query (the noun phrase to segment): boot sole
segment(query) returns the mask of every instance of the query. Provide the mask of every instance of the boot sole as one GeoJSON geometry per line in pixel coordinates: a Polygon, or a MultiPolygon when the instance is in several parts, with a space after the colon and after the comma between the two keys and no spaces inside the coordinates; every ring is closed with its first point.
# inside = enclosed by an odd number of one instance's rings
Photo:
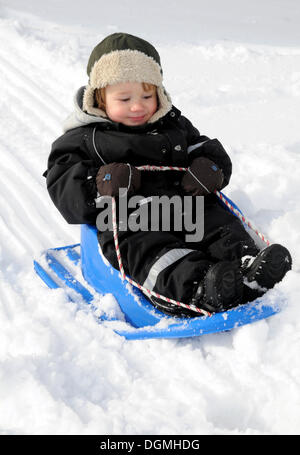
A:
{"type": "Polygon", "coordinates": [[[256,281],[258,285],[264,288],[269,289],[273,288],[275,284],[280,282],[288,271],[292,268],[292,259],[288,250],[280,244],[273,244],[260,252],[247,271],[244,276],[250,282],[256,281]]]}

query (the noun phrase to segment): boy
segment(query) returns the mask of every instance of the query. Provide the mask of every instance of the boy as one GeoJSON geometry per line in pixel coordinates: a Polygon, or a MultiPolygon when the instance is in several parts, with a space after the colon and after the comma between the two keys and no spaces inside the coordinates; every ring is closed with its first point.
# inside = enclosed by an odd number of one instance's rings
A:
{"type": "MultiPolygon", "coordinates": [[[[255,298],[280,281],[291,267],[290,253],[282,245],[272,245],[260,252],[240,221],[220,204],[213,191],[222,189],[228,184],[232,169],[231,160],[219,141],[200,134],[196,128],[172,105],[171,100],[162,83],[162,71],[159,54],[151,44],[137,37],[123,33],[116,33],[107,37],[95,47],[90,56],[87,69],[89,83],[77,92],[75,100],[75,111],[66,121],[63,135],[54,142],[48,163],[47,178],[48,191],[55,205],[69,223],[84,223],[95,224],[101,210],[96,206],[97,196],[115,196],[118,203],[119,190],[124,187],[128,196],[140,194],[151,207],[151,199],[155,196],[181,197],[190,196],[195,211],[197,196],[204,196],[204,234],[201,241],[187,243],[184,229],[177,231],[172,225],[169,230],[122,230],[119,225],[119,245],[125,273],[146,288],[173,299],[212,312],[219,312],[255,298]],[[142,165],[167,166],[189,168],[183,173],[178,171],[158,172],[141,171],[136,168],[142,165]],[[246,284],[253,281],[258,285],[254,290],[246,284]]],[[[103,230],[98,237],[103,254],[117,270],[118,264],[111,230],[103,230]]],[[[167,314],[190,315],[190,311],[153,297],[152,303],[167,314]]],[[[177,219],[184,217],[184,209],[176,212],[177,219]]],[[[128,219],[135,215],[134,210],[128,208],[128,219]]]]}

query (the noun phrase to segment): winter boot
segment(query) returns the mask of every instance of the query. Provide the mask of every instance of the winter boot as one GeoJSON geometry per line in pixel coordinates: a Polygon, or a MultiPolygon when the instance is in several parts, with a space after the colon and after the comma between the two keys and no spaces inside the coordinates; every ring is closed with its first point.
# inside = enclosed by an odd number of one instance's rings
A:
{"type": "Polygon", "coordinates": [[[288,271],[292,268],[292,259],[288,250],[284,247],[278,244],[273,244],[260,251],[256,257],[245,257],[242,263],[242,272],[245,279],[250,283],[255,282],[262,288],[269,289],[273,288],[275,284],[280,282],[288,271]]]}
{"type": "Polygon", "coordinates": [[[191,302],[198,307],[212,313],[225,311],[240,304],[242,302],[243,292],[243,278],[241,270],[235,263],[227,261],[222,261],[210,267],[204,278],[199,285],[191,302]]]}

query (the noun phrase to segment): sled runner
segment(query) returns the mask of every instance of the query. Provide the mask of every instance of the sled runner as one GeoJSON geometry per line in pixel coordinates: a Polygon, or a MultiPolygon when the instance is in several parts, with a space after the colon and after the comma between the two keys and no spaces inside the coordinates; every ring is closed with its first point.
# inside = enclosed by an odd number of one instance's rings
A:
{"type": "MultiPolygon", "coordinates": [[[[39,262],[34,260],[34,267],[36,272],[49,288],[54,289],[61,287],[65,289],[69,299],[78,301],[78,299],[93,308],[96,295],[113,294],[124,316],[123,320],[109,317],[105,312],[97,317],[99,322],[111,328],[118,334],[128,339],[170,338],[189,337],[225,331],[266,318],[278,312],[281,308],[264,304],[261,298],[250,303],[239,306],[224,312],[214,314],[210,316],[197,316],[189,318],[183,318],[167,316],[155,308],[140,290],[123,279],[119,271],[113,268],[102,255],[99,247],[96,227],[88,225],[81,225],[81,243],[79,244],[49,249],[42,254],[39,262]]],[[[246,230],[249,227],[253,228],[236,205],[222,193],[218,193],[219,200],[230,210],[243,221],[246,230]]],[[[260,233],[256,232],[257,242],[260,248],[263,246],[260,233]]],[[[270,243],[264,239],[263,242],[270,243]]]]}

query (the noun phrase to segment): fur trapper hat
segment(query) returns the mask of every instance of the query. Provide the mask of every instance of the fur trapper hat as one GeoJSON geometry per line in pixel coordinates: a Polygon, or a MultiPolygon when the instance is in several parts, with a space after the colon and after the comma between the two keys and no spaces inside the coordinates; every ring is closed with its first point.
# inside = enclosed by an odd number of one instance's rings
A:
{"type": "Polygon", "coordinates": [[[83,108],[87,113],[98,116],[107,117],[106,113],[98,107],[95,101],[95,90],[110,85],[126,82],[143,82],[152,84],[157,86],[157,93],[159,104],[157,110],[148,122],[153,123],[170,111],[172,107],[172,103],[170,97],[164,88],[162,82],[162,71],[160,57],[155,48],[148,42],[140,38],[124,33],[115,33],[108,36],[95,47],[90,56],[87,67],[87,73],[89,77],[89,82],[85,90],[83,100],[83,108]]]}

